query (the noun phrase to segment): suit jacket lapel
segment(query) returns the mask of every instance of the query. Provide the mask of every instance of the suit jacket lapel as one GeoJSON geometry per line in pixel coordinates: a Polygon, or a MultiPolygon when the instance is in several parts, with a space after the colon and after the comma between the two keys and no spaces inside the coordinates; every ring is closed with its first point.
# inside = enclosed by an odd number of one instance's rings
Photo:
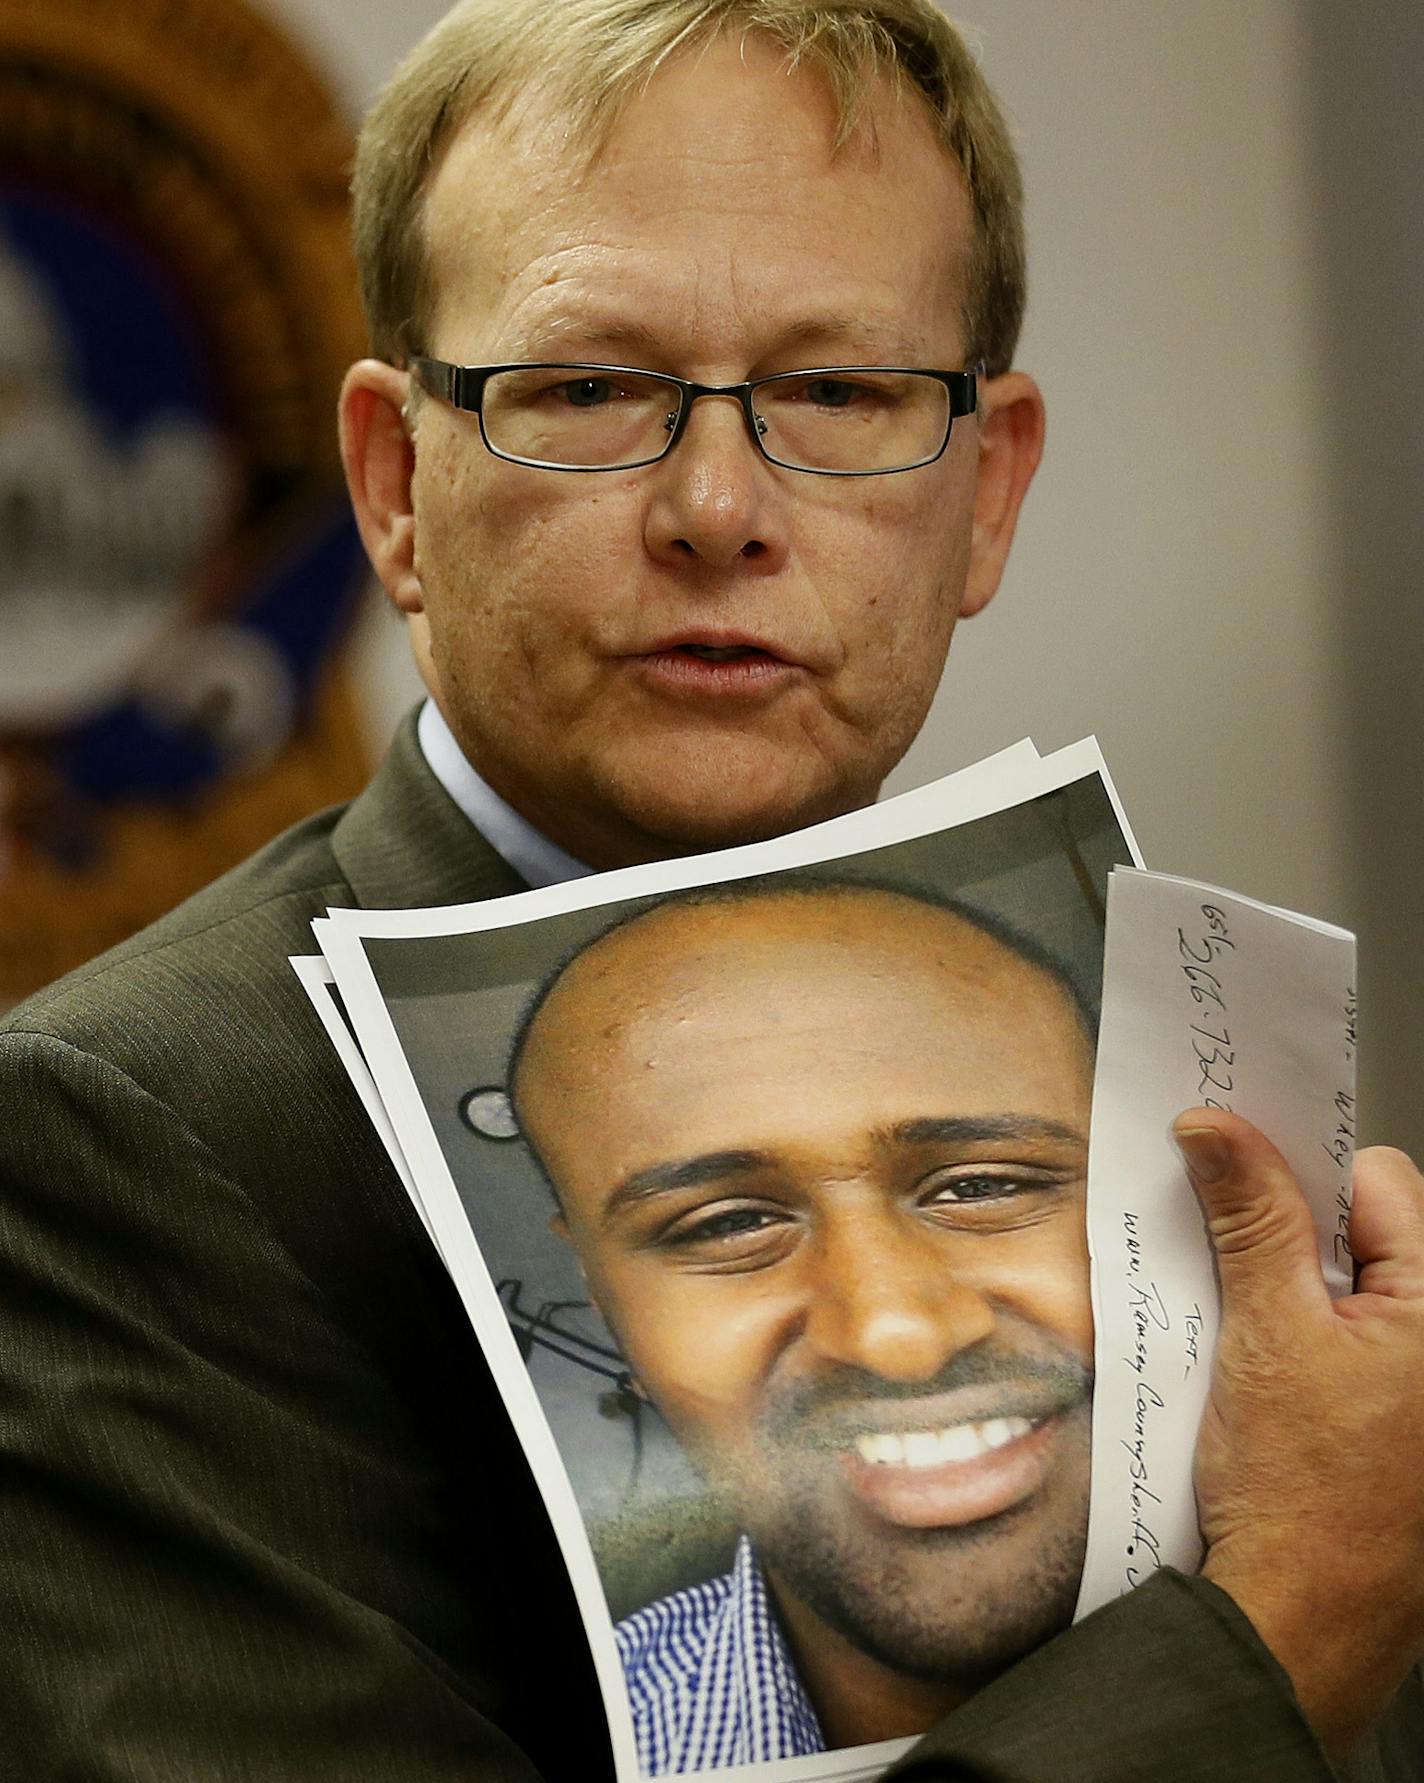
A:
{"type": "Polygon", "coordinates": [[[332,850],[360,905],[369,908],[423,907],[486,900],[528,889],[525,881],[501,858],[448,795],[432,773],[418,744],[414,711],[402,721],[389,752],[372,782],[339,819],[332,833],[332,850]]]}

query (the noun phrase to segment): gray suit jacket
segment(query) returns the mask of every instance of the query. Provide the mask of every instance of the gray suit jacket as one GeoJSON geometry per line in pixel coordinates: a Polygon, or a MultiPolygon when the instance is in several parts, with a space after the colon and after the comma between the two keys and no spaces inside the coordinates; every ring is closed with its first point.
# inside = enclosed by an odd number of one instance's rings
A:
{"type": "MultiPolygon", "coordinates": [[[[285,960],[312,947],[308,923],[330,905],[422,905],[500,896],[522,888],[429,775],[407,723],[379,777],[353,806],[306,822],[152,928],[14,1011],[0,1026],[0,1629],[0,1778],[43,1783],[582,1783],[609,1774],[606,1737],[581,1627],[538,1496],[460,1305],[285,960]]],[[[1171,1576],[1098,1614],[1005,1675],[934,1732],[900,1773],[919,1780],[1277,1779],[1289,1783],[1331,1776],[1279,1673],[1233,1605],[1210,1587],[1171,1576]]],[[[1424,1715],[1399,1738],[1418,1745],[1367,1759],[1360,1780],[1423,1777],[1424,1715]]]]}

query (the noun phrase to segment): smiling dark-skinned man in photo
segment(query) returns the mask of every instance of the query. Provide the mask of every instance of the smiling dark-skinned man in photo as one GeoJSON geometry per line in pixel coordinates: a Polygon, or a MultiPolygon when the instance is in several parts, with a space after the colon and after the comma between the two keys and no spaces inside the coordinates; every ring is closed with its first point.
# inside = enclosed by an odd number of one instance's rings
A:
{"type": "Polygon", "coordinates": [[[1002,924],[918,892],[808,873],[681,894],[614,926],[554,971],[519,1029],[509,1074],[513,1108],[556,1199],[555,1227],[568,1241],[641,1393],[664,1418],[740,1536],[730,1572],[689,1586],[633,1611],[616,1628],[642,1766],[648,1776],[783,1758],[921,1733],[1073,1619],[1087,1531],[1093,1338],[1085,1212],[1094,1025],[1063,967],[1002,924]]]}
{"type": "MultiPolygon", "coordinates": [[[[0,1351],[4,1356],[3,1776],[27,1783],[525,1783],[606,1777],[608,1749],[584,1638],[537,1492],[453,1289],[286,964],[328,905],[413,906],[494,897],[577,874],[769,837],[869,803],[924,721],[955,626],[993,598],[1044,438],[1041,394],[1012,361],[1024,297],[1019,180],[1002,117],[962,41],[926,0],[465,0],[415,50],[371,110],[356,161],[354,225],[374,355],[350,369],[341,401],[342,448],[359,528],[431,693],[359,800],[304,823],[148,931],[10,1013],[0,1031],[0,1351]]],[[[1198,1579],[1167,1572],[999,1671],[939,1719],[894,1774],[924,1783],[1420,1777],[1424,1724],[1416,1675],[1424,1618],[1424,1183],[1398,1152],[1360,1155],[1352,1230],[1359,1291],[1327,1300],[1302,1199],[1270,1143],[1236,1118],[1196,1110],[1178,1128],[1220,1263],[1224,1322],[1196,1475],[1207,1556],[1198,1579]]]]}

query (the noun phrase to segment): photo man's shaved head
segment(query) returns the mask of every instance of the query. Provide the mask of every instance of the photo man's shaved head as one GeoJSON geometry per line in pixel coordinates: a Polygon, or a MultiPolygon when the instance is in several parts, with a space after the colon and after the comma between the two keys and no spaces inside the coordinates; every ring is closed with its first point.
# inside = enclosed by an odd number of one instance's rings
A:
{"type": "Polygon", "coordinates": [[[1089,1019],[1060,968],[980,919],[897,890],[790,882],[673,899],[608,931],[568,963],[546,988],[517,1042],[510,1083],[522,1127],[559,1196],[561,1224],[638,1381],[753,1542],[810,1691],[834,1741],[837,1703],[855,1701],[854,1739],[909,1733],[1071,1619],[1087,1524],[1092,1338],[1083,1201],[1093,1052],[1089,1019]]]}

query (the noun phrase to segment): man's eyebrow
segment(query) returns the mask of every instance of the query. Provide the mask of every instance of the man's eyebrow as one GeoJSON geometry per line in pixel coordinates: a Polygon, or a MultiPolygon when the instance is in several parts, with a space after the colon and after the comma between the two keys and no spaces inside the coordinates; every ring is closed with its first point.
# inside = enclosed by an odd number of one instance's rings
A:
{"type": "MultiPolygon", "coordinates": [[[[922,1116],[875,1130],[874,1138],[879,1142],[906,1145],[938,1143],[963,1146],[1008,1140],[1023,1143],[1064,1143],[1083,1146],[1087,1136],[1077,1127],[1048,1118],[1008,1113],[982,1116],[922,1116]]],[[[767,1152],[753,1149],[728,1149],[662,1162],[629,1173],[614,1187],[599,1215],[600,1223],[607,1224],[625,1210],[660,1195],[713,1184],[766,1169],[775,1162],[767,1152]]]]}
{"type": "Polygon", "coordinates": [[[729,1149],[659,1163],[635,1171],[622,1178],[605,1203],[600,1214],[600,1222],[604,1224],[626,1209],[658,1195],[696,1187],[754,1173],[767,1167],[770,1161],[768,1154],[762,1151],[729,1149]]]}
{"type": "Polygon", "coordinates": [[[919,1117],[879,1130],[877,1137],[898,1144],[930,1144],[971,1145],[976,1143],[1004,1141],[1086,1144],[1086,1134],[1079,1128],[1050,1118],[1009,1113],[980,1116],[937,1116],[919,1117]]]}
{"type": "MultiPolygon", "coordinates": [[[[866,320],[836,315],[802,317],[776,333],[771,351],[782,352],[814,341],[872,356],[877,362],[898,363],[912,360],[919,349],[912,350],[896,334],[866,320]]],[[[524,358],[563,348],[564,340],[570,338],[583,345],[666,357],[667,341],[639,320],[585,319],[565,315],[521,343],[520,351],[524,358]]]]}

